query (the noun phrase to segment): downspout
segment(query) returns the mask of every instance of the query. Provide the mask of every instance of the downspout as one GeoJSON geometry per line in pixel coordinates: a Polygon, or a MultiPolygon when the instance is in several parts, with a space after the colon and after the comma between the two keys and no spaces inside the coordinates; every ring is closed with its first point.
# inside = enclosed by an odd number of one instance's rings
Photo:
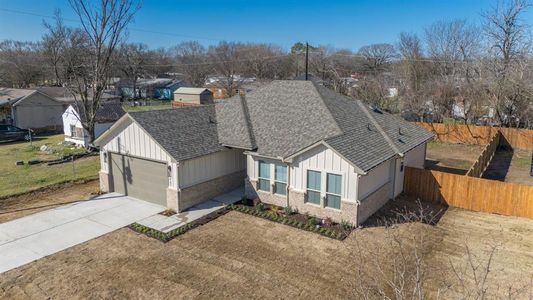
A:
{"type": "Polygon", "coordinates": [[[279,157],[280,160],[287,165],[287,175],[286,194],[286,207],[290,207],[290,203],[289,199],[290,199],[289,195],[290,183],[291,175],[290,177],[291,171],[291,162],[290,164],[287,160],[286,162],[283,157],[279,157]]]}
{"type": "Polygon", "coordinates": [[[394,200],[395,198],[395,186],[396,182],[397,166],[397,158],[395,155],[394,159],[393,170],[392,169],[393,174],[392,179],[392,189],[391,200],[394,200]]]}
{"type": "Polygon", "coordinates": [[[291,171],[291,164],[289,163],[287,163],[287,179],[286,196],[286,206],[289,207],[290,207],[290,200],[289,202],[290,197],[289,196],[290,192],[290,188],[291,176],[290,177],[291,171]]]}

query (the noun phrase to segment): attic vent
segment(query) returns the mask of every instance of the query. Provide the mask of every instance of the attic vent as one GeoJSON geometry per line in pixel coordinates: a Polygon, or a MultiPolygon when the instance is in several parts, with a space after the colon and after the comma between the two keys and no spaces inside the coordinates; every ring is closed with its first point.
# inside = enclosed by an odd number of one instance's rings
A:
{"type": "Polygon", "coordinates": [[[383,114],[382,110],[379,108],[375,106],[372,108],[375,113],[383,114]]]}

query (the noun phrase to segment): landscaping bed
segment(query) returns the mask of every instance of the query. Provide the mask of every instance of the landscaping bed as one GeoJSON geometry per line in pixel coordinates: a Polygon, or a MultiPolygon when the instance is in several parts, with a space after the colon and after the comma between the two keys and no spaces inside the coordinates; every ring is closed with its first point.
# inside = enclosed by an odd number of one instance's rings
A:
{"type": "Polygon", "coordinates": [[[334,239],[343,240],[349,235],[354,228],[348,223],[343,223],[341,224],[333,222],[330,218],[321,219],[307,214],[301,214],[293,210],[289,207],[282,208],[277,206],[245,199],[235,204],[229,205],[227,209],[245,213],[275,222],[312,232],[334,239]]]}
{"type": "MultiPolygon", "coordinates": [[[[197,227],[205,224],[227,213],[229,211],[226,209],[220,209],[202,217],[192,222],[186,224],[180,227],[165,233],[155,229],[136,223],[130,224],[129,228],[137,232],[158,240],[165,243],[190,230],[197,227]]],[[[166,215],[168,210],[160,214],[166,215]]]]}

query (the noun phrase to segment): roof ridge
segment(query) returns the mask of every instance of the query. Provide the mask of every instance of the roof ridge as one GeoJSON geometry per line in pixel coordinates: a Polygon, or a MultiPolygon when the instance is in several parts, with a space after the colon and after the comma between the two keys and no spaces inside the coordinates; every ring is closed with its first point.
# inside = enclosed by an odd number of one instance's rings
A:
{"type": "Polygon", "coordinates": [[[253,134],[253,126],[250,119],[250,115],[248,106],[246,98],[246,96],[242,94],[240,94],[240,101],[243,111],[246,124],[246,126],[250,141],[252,148],[257,148],[254,132],[253,134]]]}
{"type": "Polygon", "coordinates": [[[339,125],[331,110],[324,100],[324,98],[318,87],[317,83],[311,80],[305,80],[307,81],[311,83],[311,84],[318,94],[320,99],[322,103],[325,107],[331,118],[335,124],[340,134],[330,136],[322,139],[324,140],[335,136],[342,135],[344,132],[340,126],[339,125]]]}
{"type": "Polygon", "coordinates": [[[365,114],[370,120],[371,123],[377,128],[379,133],[384,137],[387,142],[396,153],[401,155],[402,153],[399,149],[394,143],[390,137],[383,129],[371,114],[368,110],[368,108],[359,100],[355,100],[355,101],[362,109],[365,114]]]}

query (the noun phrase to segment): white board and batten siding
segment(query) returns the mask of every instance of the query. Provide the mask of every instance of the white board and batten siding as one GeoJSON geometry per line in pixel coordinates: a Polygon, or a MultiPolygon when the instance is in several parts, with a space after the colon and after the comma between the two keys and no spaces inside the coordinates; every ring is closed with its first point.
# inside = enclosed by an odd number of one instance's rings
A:
{"type": "Polygon", "coordinates": [[[172,162],[172,157],[156,143],[137,123],[130,121],[126,128],[125,128],[104,145],[103,150],[143,158],[164,162],[172,162]]]}
{"type": "Polygon", "coordinates": [[[172,175],[169,179],[169,187],[177,188],[177,175],[175,171],[177,168],[177,164],[173,161],[172,157],[155,142],[138,124],[130,119],[127,119],[116,128],[113,130],[118,133],[113,136],[103,145],[101,153],[101,170],[104,172],[109,172],[109,167],[104,158],[104,152],[110,152],[162,162],[165,162],[172,167],[172,175]]]}
{"type": "MultiPolygon", "coordinates": [[[[325,194],[326,190],[326,173],[342,175],[342,194],[341,196],[344,201],[356,201],[358,175],[355,171],[353,166],[326,146],[320,145],[300,155],[294,159],[290,169],[290,188],[295,191],[305,193],[307,184],[307,170],[320,171],[322,176],[321,185],[322,193],[325,194]]],[[[261,160],[272,163],[280,163],[280,161],[265,159],[256,156],[248,155],[247,163],[248,177],[256,181],[258,177],[258,161],[261,160]]],[[[273,167],[271,169],[271,177],[274,176],[273,167]]]]}
{"type": "Polygon", "coordinates": [[[226,175],[245,170],[246,166],[246,158],[242,150],[236,149],[228,149],[230,150],[220,151],[207,155],[183,161],[180,162],[178,170],[179,182],[179,188],[185,188],[220,177],[226,175]]]}

